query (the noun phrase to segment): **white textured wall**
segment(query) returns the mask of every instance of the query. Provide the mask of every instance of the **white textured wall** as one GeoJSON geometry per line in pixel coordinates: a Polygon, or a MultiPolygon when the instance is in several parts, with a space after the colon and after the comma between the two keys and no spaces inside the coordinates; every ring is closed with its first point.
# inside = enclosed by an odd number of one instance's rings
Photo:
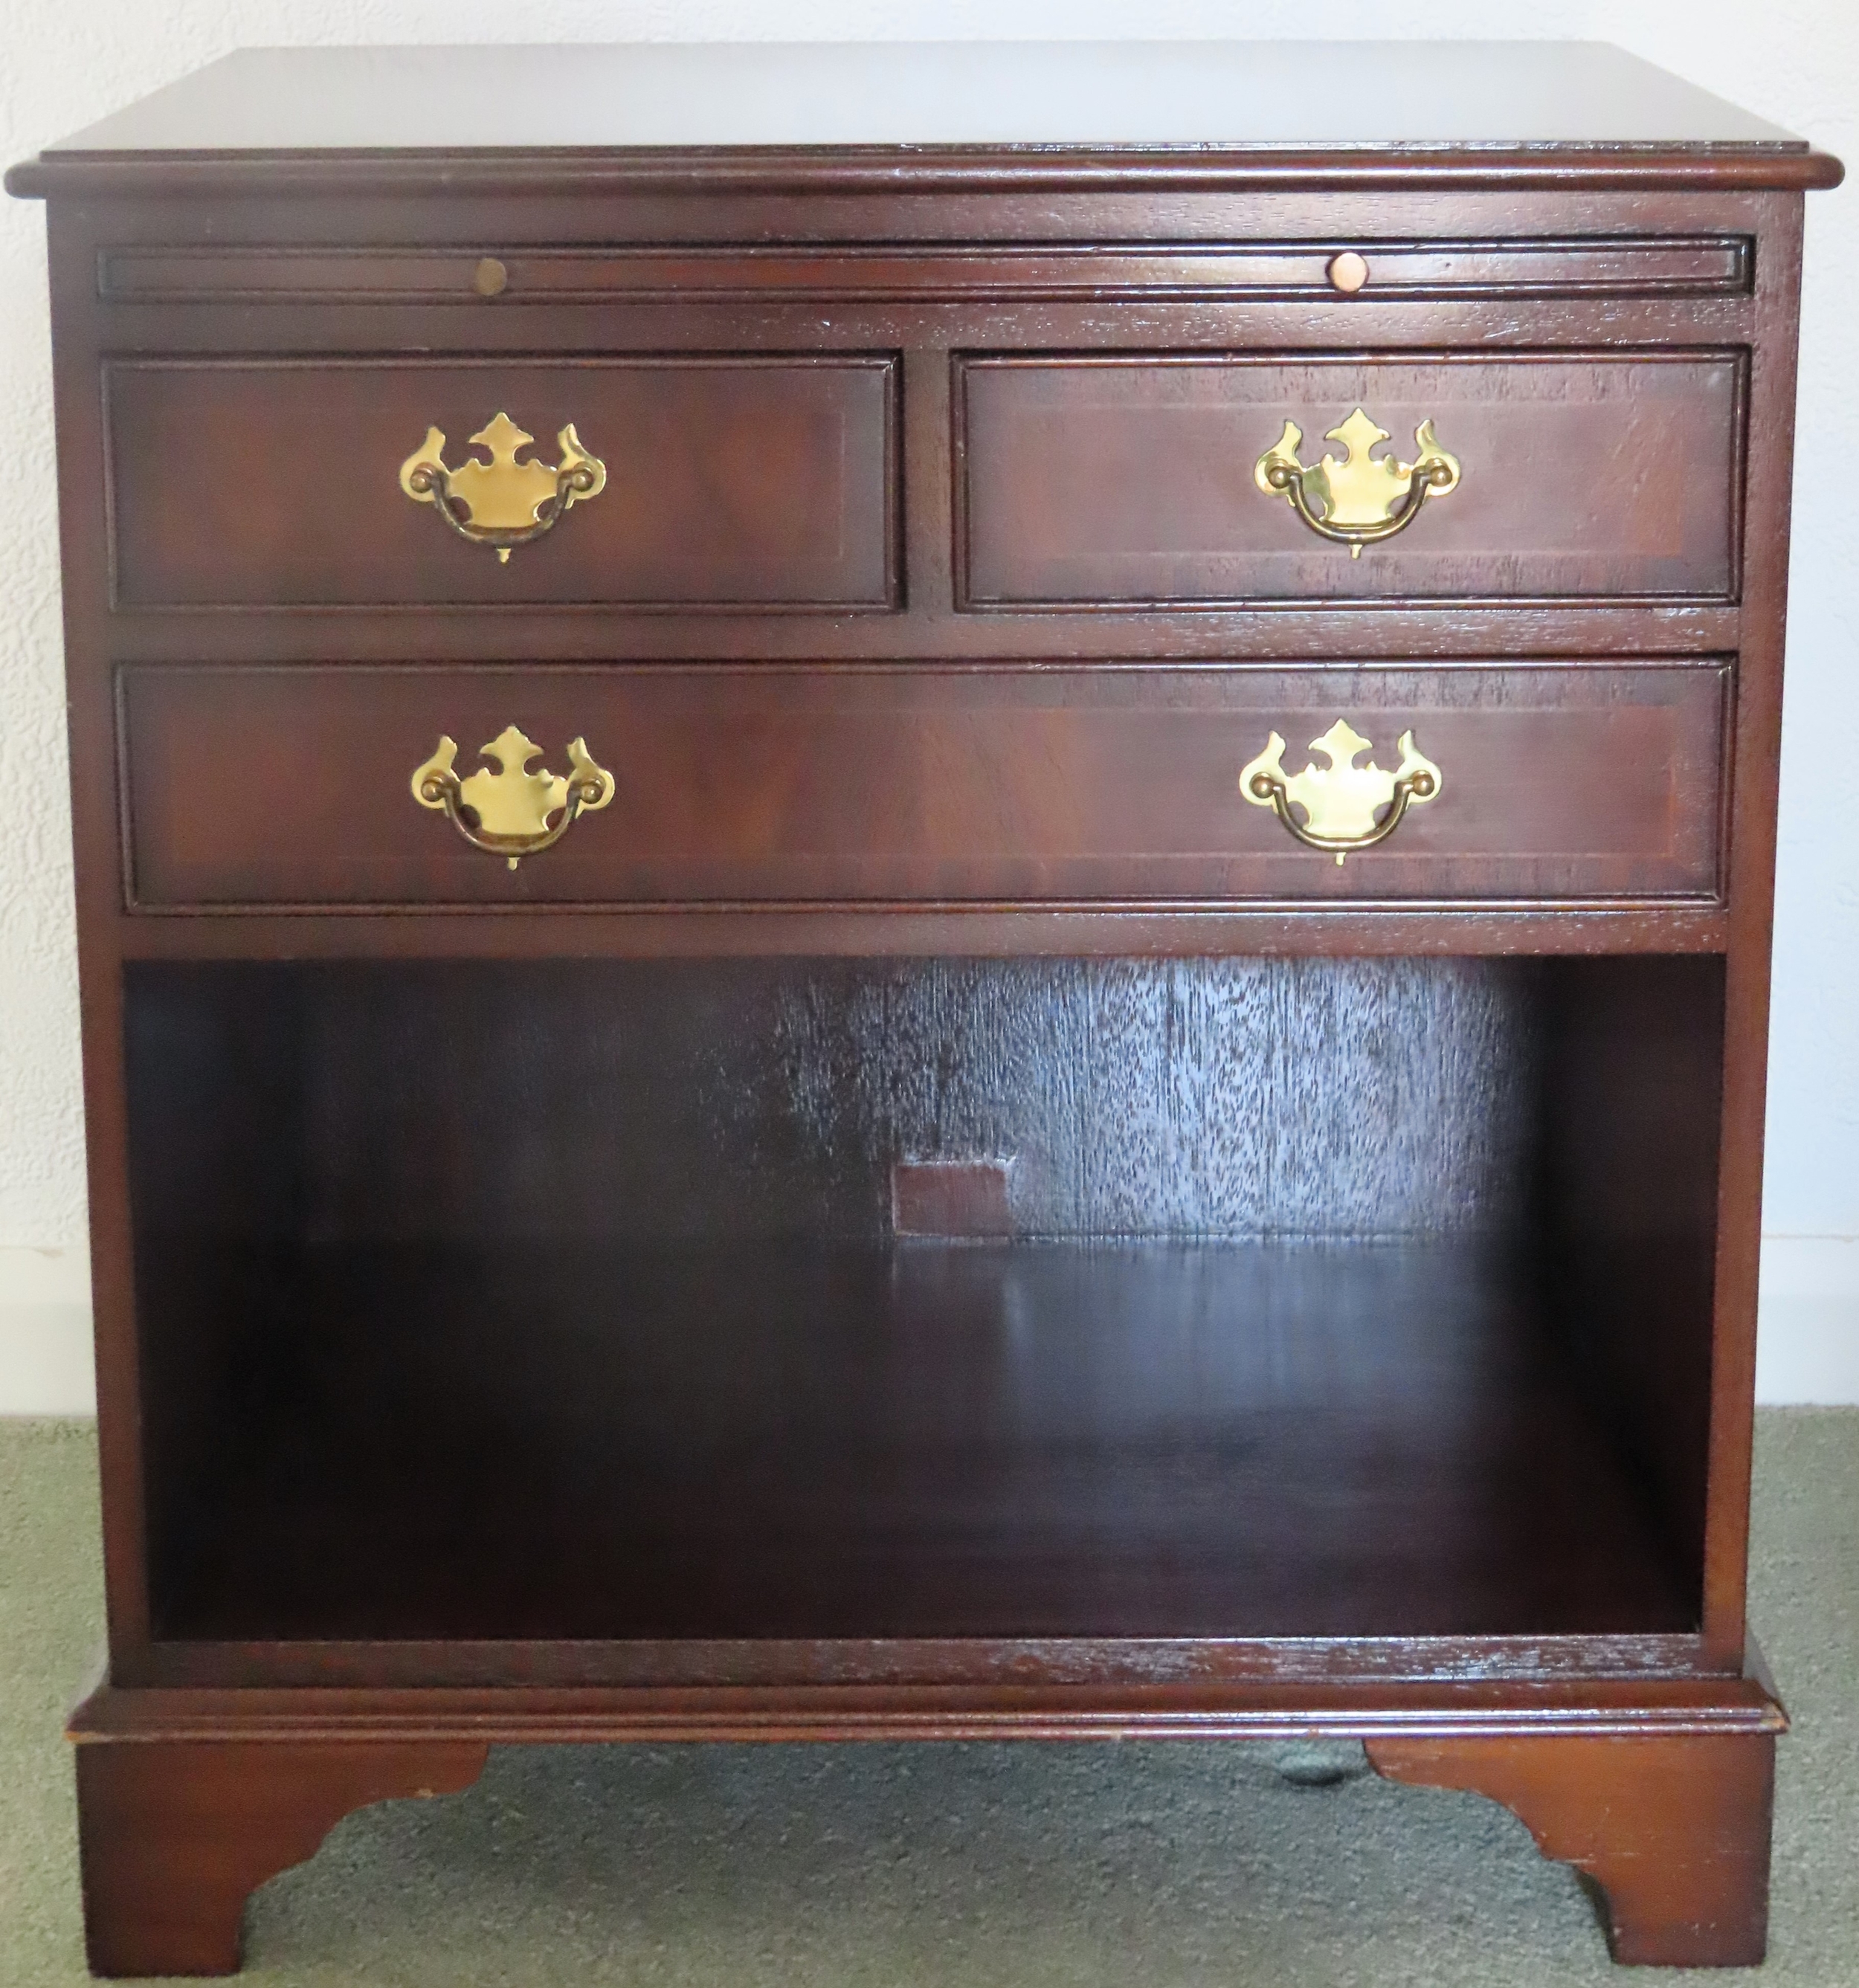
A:
{"type": "MultiPolygon", "coordinates": [[[[1397,15],[1336,0],[1262,0],[1248,8],[1202,0],[527,0],[518,11],[478,0],[331,0],[313,11],[276,0],[9,0],[0,98],[0,157],[15,160],[235,46],[283,43],[544,40],[1346,36],[1369,32],[1445,39],[1512,34],[1613,40],[1842,154],[1859,171],[1859,8],[1841,0],[1547,0],[1506,15],[1482,0],[1413,0],[1397,15]]],[[[1810,199],[1771,1088],[1764,1391],[1773,1398],[1859,1398],[1859,1251],[1790,1239],[1859,1236],[1859,530],[1844,517],[1859,442],[1859,184],[1810,199]]],[[[84,1212],[64,763],[41,215],[35,205],[0,205],[0,404],[7,411],[7,515],[0,533],[0,1407],[62,1405],[61,1381],[8,1389],[7,1298],[45,1285],[44,1263],[6,1246],[64,1251],[82,1246],[84,1212]]],[[[82,1283],[73,1265],[59,1290],[82,1283]]]]}

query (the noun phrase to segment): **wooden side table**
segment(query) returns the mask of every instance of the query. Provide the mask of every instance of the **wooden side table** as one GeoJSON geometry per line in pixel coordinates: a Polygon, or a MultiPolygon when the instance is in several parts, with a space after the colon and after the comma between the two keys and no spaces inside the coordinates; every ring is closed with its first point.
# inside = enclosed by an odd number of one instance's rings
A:
{"type": "Polygon", "coordinates": [[[1401,46],[297,51],[235,56],[13,170],[10,188],[49,201],[110,1636],[108,1675],[75,1715],[90,1963],[107,1975],[232,1970],[244,1897],[360,1803],[466,1786],[493,1743],[631,1738],[1359,1735],[1383,1774],[1492,1795],[1605,1892],[1620,1960],[1734,1965],[1762,1952],[1776,1702],[1743,1618],[1758,1212],[1801,198],[1840,169],[1786,134],[1604,49],[1401,46]]]}

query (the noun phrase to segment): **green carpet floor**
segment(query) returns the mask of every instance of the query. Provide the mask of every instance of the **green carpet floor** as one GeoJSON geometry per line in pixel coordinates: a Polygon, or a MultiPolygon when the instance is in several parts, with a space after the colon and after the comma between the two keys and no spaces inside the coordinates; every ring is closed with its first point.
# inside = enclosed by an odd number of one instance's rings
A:
{"type": "MultiPolygon", "coordinates": [[[[263,1888],[247,1913],[247,1979],[255,1984],[437,1988],[1508,1988],[1676,1977],[1614,1975],[1588,1902],[1570,1871],[1539,1858],[1520,1823],[1477,1797],[1393,1787],[1361,1771],[1359,1752],[1336,1749],[1345,1777],[1323,1788],[1296,1786],[1269,1747],[1166,1743],[557,1748],[501,1751],[469,1794],[367,1810],[339,1825],[318,1858],[263,1888]]],[[[1859,1983],[1859,1410],[1766,1412],[1759,1429],[1752,1614],[1796,1723],[1780,1754],[1771,1949],[1763,1988],[1854,1988],[1859,1983]]],[[[70,1770],[59,1723],[100,1636],[93,1442],[85,1425],[0,1422],[0,1988],[61,1988],[83,1981],[70,1770]]]]}

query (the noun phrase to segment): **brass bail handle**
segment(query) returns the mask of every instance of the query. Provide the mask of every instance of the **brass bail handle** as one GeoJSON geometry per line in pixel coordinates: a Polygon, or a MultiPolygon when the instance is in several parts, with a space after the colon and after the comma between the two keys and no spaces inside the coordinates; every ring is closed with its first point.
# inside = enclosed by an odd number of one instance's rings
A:
{"type": "Polygon", "coordinates": [[[1393,834],[1410,808],[1437,799],[1444,785],[1441,768],[1418,752],[1411,729],[1401,734],[1397,744],[1401,760],[1391,773],[1380,769],[1372,759],[1359,767],[1356,759],[1372,749],[1371,743],[1340,718],[1309,748],[1329,762],[1321,769],[1311,763],[1297,775],[1286,776],[1281,761],[1286,741],[1274,729],[1264,750],[1241,769],[1239,783],[1242,795],[1251,804],[1272,807],[1292,836],[1310,847],[1334,852],[1339,867],[1349,853],[1372,847],[1393,834]]]}
{"type": "Polygon", "coordinates": [[[472,847],[505,857],[513,871],[522,857],[547,849],[559,840],[578,816],[604,809],[614,796],[615,779],[592,759],[581,737],[567,746],[571,773],[565,776],[527,769],[543,750],[513,724],[480,749],[480,756],[495,763],[460,779],[453,766],[459,748],[450,736],[442,735],[433,756],[415,769],[409,783],[414,798],[424,807],[444,813],[472,847]]]}
{"type": "Polygon", "coordinates": [[[1344,456],[1326,455],[1308,468],[1298,459],[1303,431],[1288,419],[1278,440],[1259,458],[1255,467],[1255,483],[1267,495],[1283,495],[1308,528],[1322,537],[1349,546],[1352,558],[1359,558],[1363,546],[1389,538],[1411,524],[1429,495],[1443,498],[1457,488],[1462,477],[1460,462],[1439,447],[1431,418],[1421,422],[1416,431],[1417,458],[1408,464],[1391,455],[1376,459],[1370,451],[1390,438],[1359,407],[1325,438],[1343,444],[1344,456]]]}
{"type": "Polygon", "coordinates": [[[469,455],[455,468],[445,463],[445,434],[431,426],[422,445],[400,466],[399,485],[411,500],[434,505],[447,526],[468,542],[493,548],[500,563],[507,563],[511,548],[543,536],[575,502],[590,501],[604,489],[606,466],[582,447],[572,422],[561,428],[557,439],[561,461],[556,465],[518,457],[535,440],[501,411],[469,440],[489,452],[489,462],[469,455]]]}

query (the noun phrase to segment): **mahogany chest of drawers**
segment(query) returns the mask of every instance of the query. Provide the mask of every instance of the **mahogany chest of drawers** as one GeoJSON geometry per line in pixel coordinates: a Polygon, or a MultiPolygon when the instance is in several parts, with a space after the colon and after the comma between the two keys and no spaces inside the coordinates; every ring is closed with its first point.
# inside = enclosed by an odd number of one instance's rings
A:
{"type": "Polygon", "coordinates": [[[49,203],[110,1614],[109,1674],[74,1716],[91,1964],[104,1974],[231,1969],[245,1895],[361,1802],[468,1784],[493,1743],[666,1737],[1353,1735],[1383,1774],[1493,1795],[1600,1886],[1621,1960],[1738,1963],[1762,1951],[1776,1702],[1743,1620],[1761,1131],[1801,200],[1840,170],[1794,140],[1606,49],[1297,47],[310,51],[232,58],[12,173],[49,203]]]}

